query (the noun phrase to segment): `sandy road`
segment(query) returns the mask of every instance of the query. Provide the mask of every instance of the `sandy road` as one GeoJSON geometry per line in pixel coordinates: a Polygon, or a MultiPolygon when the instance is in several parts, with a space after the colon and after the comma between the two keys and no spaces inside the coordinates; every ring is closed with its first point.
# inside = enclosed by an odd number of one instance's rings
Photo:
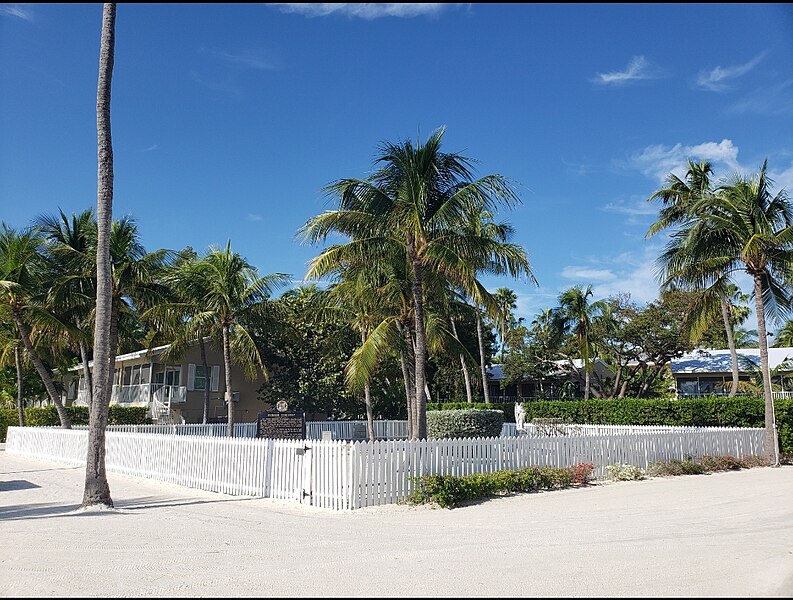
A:
{"type": "Polygon", "coordinates": [[[320,596],[416,597],[519,596],[670,596],[793,597],[793,467],[602,484],[592,487],[501,498],[452,510],[390,505],[340,514],[267,500],[232,497],[118,475],[109,476],[117,511],[75,512],[81,498],[84,470],[0,453],[0,596],[320,596]]]}

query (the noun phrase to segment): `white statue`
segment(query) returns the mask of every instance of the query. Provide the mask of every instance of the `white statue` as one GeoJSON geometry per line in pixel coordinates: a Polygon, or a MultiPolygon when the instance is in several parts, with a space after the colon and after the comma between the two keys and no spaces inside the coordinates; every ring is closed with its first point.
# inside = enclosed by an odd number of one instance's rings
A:
{"type": "Polygon", "coordinates": [[[525,430],[525,421],[526,413],[523,402],[516,402],[514,409],[516,425],[516,431],[520,432],[525,430]]]}

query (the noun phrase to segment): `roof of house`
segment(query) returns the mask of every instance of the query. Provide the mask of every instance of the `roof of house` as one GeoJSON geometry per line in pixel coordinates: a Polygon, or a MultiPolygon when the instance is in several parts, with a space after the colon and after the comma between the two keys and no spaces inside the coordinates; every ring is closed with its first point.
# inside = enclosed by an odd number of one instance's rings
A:
{"type": "MultiPolygon", "coordinates": [[[[170,344],[155,347],[150,350],[144,349],[116,356],[115,361],[116,363],[140,358],[148,355],[153,356],[159,354],[169,347],[170,347],[170,344]]],[[[68,369],[70,371],[74,371],[82,368],[82,363],[79,364],[68,369]]],[[[92,359],[89,363],[89,368],[93,366],[94,362],[92,359]]]]}
{"type": "MultiPolygon", "coordinates": [[[[595,370],[600,377],[610,378],[615,376],[613,371],[602,359],[596,358],[593,362],[595,370]]],[[[489,379],[493,381],[501,381],[506,379],[503,370],[503,365],[499,364],[495,364],[487,367],[489,379]]],[[[559,366],[559,370],[554,373],[549,374],[549,376],[558,375],[563,375],[569,372],[569,360],[555,360],[554,363],[559,366]]],[[[576,369],[583,369],[583,359],[571,359],[576,369]]]]}
{"type": "MultiPolygon", "coordinates": [[[[732,369],[731,355],[729,349],[709,349],[707,350],[696,350],[671,361],[671,370],[673,374],[731,373],[732,369]]],[[[789,347],[769,348],[769,368],[773,370],[788,359],[793,360],[793,348],[789,347]]],[[[746,373],[747,369],[745,363],[746,359],[759,367],[760,362],[759,349],[738,349],[739,361],[739,371],[746,373]]]]}

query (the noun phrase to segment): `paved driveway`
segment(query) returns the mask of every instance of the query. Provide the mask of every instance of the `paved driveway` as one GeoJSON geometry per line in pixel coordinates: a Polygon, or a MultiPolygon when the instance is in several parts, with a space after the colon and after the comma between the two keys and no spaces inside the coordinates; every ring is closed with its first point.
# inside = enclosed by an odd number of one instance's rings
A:
{"type": "Polygon", "coordinates": [[[271,501],[227,496],[111,474],[111,488],[118,511],[74,512],[82,497],[84,470],[0,453],[0,596],[359,596],[375,597],[546,596],[793,596],[793,467],[603,484],[591,487],[502,498],[452,510],[399,506],[370,508],[348,513],[336,513],[271,501]]]}

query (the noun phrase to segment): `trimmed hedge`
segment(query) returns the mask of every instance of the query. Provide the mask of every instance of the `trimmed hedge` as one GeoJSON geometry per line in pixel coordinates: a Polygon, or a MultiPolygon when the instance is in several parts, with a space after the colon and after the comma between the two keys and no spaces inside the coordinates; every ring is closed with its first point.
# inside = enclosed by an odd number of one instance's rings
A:
{"type": "MultiPolygon", "coordinates": [[[[109,408],[108,425],[141,424],[151,423],[146,417],[147,407],[125,407],[112,404],[109,408]]],[[[59,426],[60,422],[56,407],[51,405],[44,407],[25,408],[25,420],[26,426],[59,426]]],[[[8,426],[18,426],[18,415],[16,409],[0,409],[0,442],[5,442],[8,426]]],[[[87,425],[89,421],[89,412],[88,407],[80,406],[69,406],[65,408],[71,420],[73,425],[87,425]]]]}
{"type": "MultiPolygon", "coordinates": [[[[536,418],[558,418],[568,423],[622,425],[664,425],[677,426],[764,427],[764,400],[757,397],[709,397],[686,399],[639,399],[572,401],[525,401],[526,423],[536,418]]],[[[775,413],[780,442],[780,451],[793,452],[793,400],[775,400],[775,413]]],[[[437,403],[428,405],[428,409],[447,410],[481,407],[503,409],[506,422],[514,422],[514,405],[510,403],[500,404],[437,403]]]]}
{"type": "Polygon", "coordinates": [[[504,414],[502,410],[482,409],[470,409],[468,410],[440,411],[427,411],[427,437],[435,439],[451,438],[500,437],[504,421],[504,414]]]}
{"type": "Polygon", "coordinates": [[[434,503],[444,508],[452,508],[462,502],[486,498],[498,495],[545,490],[562,489],[574,486],[586,486],[592,478],[593,464],[582,464],[563,468],[543,467],[534,467],[463,476],[431,475],[413,478],[416,484],[415,489],[405,501],[410,504],[421,504],[434,503]]]}

